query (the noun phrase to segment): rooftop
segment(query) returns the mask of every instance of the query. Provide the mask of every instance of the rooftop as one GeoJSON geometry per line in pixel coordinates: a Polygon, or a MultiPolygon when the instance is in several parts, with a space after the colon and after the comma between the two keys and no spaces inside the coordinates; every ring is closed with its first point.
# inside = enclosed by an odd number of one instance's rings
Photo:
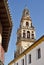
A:
{"type": "Polygon", "coordinates": [[[2,45],[6,53],[8,46],[8,45],[10,38],[12,27],[12,23],[9,10],[8,7],[7,0],[0,0],[0,21],[2,25],[3,30],[2,28],[3,32],[2,33],[2,45]]]}

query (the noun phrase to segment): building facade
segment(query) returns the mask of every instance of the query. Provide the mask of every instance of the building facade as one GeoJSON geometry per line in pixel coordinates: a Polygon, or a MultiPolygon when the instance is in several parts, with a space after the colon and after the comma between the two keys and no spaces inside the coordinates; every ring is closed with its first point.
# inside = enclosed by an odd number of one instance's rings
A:
{"type": "Polygon", "coordinates": [[[37,40],[36,39],[35,28],[32,23],[32,20],[31,19],[29,10],[26,8],[25,8],[23,12],[22,18],[21,19],[20,26],[17,32],[17,41],[16,45],[17,49],[16,50],[14,58],[15,57],[9,64],[10,65],[38,65],[36,64],[40,65],[44,65],[44,35],[40,38],[37,40]]]}
{"type": "Polygon", "coordinates": [[[10,65],[38,65],[36,64],[40,65],[44,65],[44,34],[42,37],[37,40],[34,44],[27,49],[17,57],[8,64],[10,65]]]}
{"type": "Polygon", "coordinates": [[[0,65],[3,65],[4,63],[4,56],[5,52],[7,52],[9,40],[10,40],[10,36],[12,28],[12,23],[9,10],[8,7],[7,0],[0,0],[0,65]]]}

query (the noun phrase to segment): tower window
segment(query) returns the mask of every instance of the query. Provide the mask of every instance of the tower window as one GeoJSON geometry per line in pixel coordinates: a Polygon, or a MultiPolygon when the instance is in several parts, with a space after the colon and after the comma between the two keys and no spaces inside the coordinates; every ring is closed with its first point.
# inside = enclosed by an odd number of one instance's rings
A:
{"type": "Polygon", "coordinates": [[[23,38],[25,38],[25,29],[23,32],[23,38]]]}
{"type": "Polygon", "coordinates": [[[30,23],[26,22],[26,26],[29,26],[29,24],[30,23]]]}
{"type": "Polygon", "coordinates": [[[30,33],[31,32],[27,31],[27,38],[30,38],[30,33]]]}
{"type": "Polygon", "coordinates": [[[41,52],[40,48],[36,51],[38,51],[38,59],[42,58],[41,57],[41,52]]]}
{"type": "Polygon", "coordinates": [[[33,30],[32,33],[34,33],[33,30]]]}
{"type": "Polygon", "coordinates": [[[26,12],[27,15],[30,13],[26,12]]]}
{"type": "Polygon", "coordinates": [[[34,34],[32,34],[32,39],[34,39],[34,34]]]}
{"type": "Polygon", "coordinates": [[[31,63],[31,54],[29,54],[29,63],[31,63]]]}

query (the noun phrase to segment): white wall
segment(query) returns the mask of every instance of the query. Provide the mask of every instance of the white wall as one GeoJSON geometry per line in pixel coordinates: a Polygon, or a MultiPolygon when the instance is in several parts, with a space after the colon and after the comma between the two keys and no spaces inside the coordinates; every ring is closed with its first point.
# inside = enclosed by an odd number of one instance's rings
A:
{"type": "Polygon", "coordinates": [[[25,61],[24,62],[25,64],[23,65],[44,65],[44,42],[43,42],[37,46],[25,55],[18,60],[17,59],[16,63],[13,64],[16,65],[17,62],[19,64],[17,65],[22,65],[22,59],[24,58],[25,61]],[[37,49],[41,48],[39,49],[41,49],[41,58],[39,60],[37,57],[37,49]],[[28,58],[29,54],[31,54],[31,64],[29,64],[29,58],[28,60],[29,56],[28,58]]]}
{"type": "Polygon", "coordinates": [[[29,64],[28,61],[27,61],[27,64],[27,65],[44,65],[44,42],[43,42],[40,44],[29,52],[27,55],[27,59],[28,60],[28,55],[31,54],[31,58],[32,56],[31,61],[33,63],[29,64]],[[39,60],[37,57],[37,49],[41,48],[39,49],[41,49],[41,58],[39,60]]]}
{"type": "MultiPolygon", "coordinates": [[[[22,65],[22,59],[25,59],[25,55],[23,57],[16,61],[14,65],[17,65],[18,62],[18,65],[22,65]]],[[[25,65],[25,60],[24,61],[24,65],[25,65]]]]}

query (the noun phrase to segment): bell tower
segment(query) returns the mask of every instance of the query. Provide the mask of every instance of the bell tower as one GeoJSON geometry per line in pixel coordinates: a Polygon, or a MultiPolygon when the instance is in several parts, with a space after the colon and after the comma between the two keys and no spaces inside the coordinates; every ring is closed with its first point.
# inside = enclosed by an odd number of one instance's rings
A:
{"type": "Polygon", "coordinates": [[[21,19],[20,26],[17,32],[17,44],[16,42],[17,50],[17,55],[21,54],[22,52],[32,45],[35,41],[36,36],[35,33],[35,29],[33,25],[32,24],[32,20],[31,19],[29,10],[26,8],[23,10],[22,18],[21,19]]]}

